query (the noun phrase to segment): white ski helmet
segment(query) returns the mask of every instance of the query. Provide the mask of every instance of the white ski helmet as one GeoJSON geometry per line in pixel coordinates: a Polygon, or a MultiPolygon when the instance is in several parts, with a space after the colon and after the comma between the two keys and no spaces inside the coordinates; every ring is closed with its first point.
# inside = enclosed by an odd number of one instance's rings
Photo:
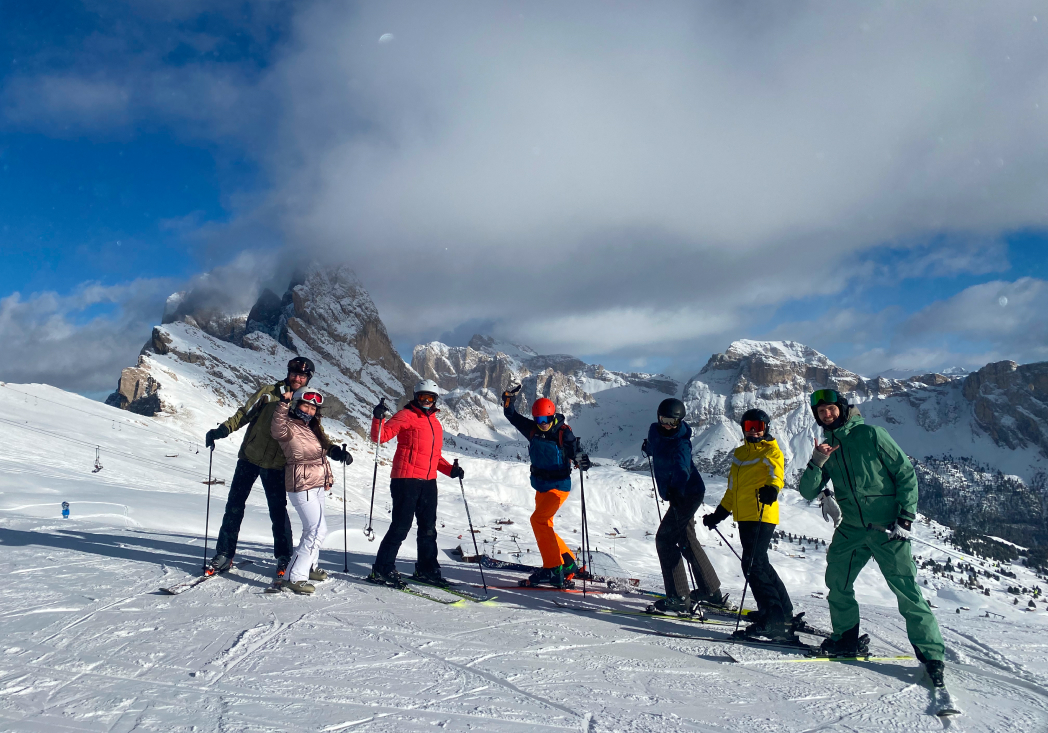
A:
{"type": "Polygon", "coordinates": [[[440,390],[437,384],[432,379],[425,379],[416,384],[413,391],[416,395],[420,393],[429,393],[438,398],[440,394],[440,390]]]}
{"type": "Polygon", "coordinates": [[[324,399],[323,395],[317,389],[306,386],[299,389],[294,392],[292,398],[292,406],[297,407],[300,402],[306,402],[315,405],[318,409],[323,405],[324,399]]]}

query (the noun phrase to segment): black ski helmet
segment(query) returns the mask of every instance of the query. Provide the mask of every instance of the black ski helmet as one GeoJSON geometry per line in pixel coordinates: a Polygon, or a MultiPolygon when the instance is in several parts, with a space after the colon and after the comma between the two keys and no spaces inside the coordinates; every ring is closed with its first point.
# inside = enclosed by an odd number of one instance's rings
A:
{"type": "Polygon", "coordinates": [[[686,406],[681,400],[674,398],[669,398],[662,401],[659,406],[657,412],[657,417],[669,417],[678,420],[683,420],[686,415],[686,406]]]}
{"type": "Polygon", "coordinates": [[[771,417],[764,411],[757,408],[751,408],[744,413],[740,419],[740,426],[745,434],[745,423],[748,421],[760,421],[765,425],[763,437],[753,439],[746,437],[747,442],[758,442],[771,439],[770,429],[771,423],[771,417]]]}
{"type": "Polygon", "coordinates": [[[288,361],[287,369],[289,374],[294,373],[306,374],[307,379],[311,378],[315,371],[314,363],[308,358],[301,356],[297,356],[288,361]]]}

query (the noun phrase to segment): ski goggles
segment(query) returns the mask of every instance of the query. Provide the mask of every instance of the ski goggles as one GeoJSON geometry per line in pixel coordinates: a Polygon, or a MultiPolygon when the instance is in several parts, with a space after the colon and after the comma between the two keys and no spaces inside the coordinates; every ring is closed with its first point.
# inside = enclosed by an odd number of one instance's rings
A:
{"type": "Polygon", "coordinates": [[[667,427],[676,427],[680,425],[681,419],[673,417],[665,416],[659,416],[658,419],[660,425],[667,427]]]}
{"type": "Polygon", "coordinates": [[[552,424],[554,420],[554,416],[538,416],[534,418],[536,423],[541,426],[552,424]]]}
{"type": "Polygon", "coordinates": [[[322,406],[324,400],[322,395],[319,392],[309,391],[302,394],[300,398],[299,397],[300,402],[306,402],[311,403],[317,406],[322,406]]]}
{"type": "Polygon", "coordinates": [[[743,432],[763,432],[767,430],[767,426],[762,420],[745,420],[742,424],[743,432]]]}
{"type": "Polygon", "coordinates": [[[436,400],[436,396],[430,393],[419,393],[416,395],[416,399],[419,404],[424,406],[429,405],[435,404],[436,400]]]}
{"type": "Polygon", "coordinates": [[[817,407],[819,403],[834,404],[838,403],[840,400],[840,396],[835,390],[827,389],[821,389],[812,393],[811,398],[811,407],[817,407]]]}

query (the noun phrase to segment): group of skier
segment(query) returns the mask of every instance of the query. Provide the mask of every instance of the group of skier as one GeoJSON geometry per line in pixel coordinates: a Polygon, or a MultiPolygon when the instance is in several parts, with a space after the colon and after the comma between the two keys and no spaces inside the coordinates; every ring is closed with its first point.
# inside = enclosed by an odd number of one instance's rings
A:
{"type": "MultiPolygon", "coordinates": [[[[833,657],[865,656],[869,638],[859,633],[859,612],[853,588],[857,575],[872,556],[898,600],[912,646],[936,687],[943,687],[944,646],[937,622],[919,589],[909,539],[917,504],[917,479],[909,459],[884,429],[866,425],[858,409],[835,390],[821,389],[811,394],[811,409],[825,440],[817,444],[797,487],[807,501],[819,499],[823,517],[836,528],[827,553],[826,585],[833,634],[822,643],[822,652],[833,657]]],[[[353,458],[343,446],[334,445],[321,426],[322,393],[307,387],[315,369],[309,358],[297,357],[289,361],[287,378],[259,390],[230,418],[206,435],[207,446],[246,425],[248,430],[241,447],[210,572],[223,572],[231,566],[246,500],[256,478],[261,477],[269,506],[277,565],[274,586],[305,594],[315,591],[311,582],[327,578],[316,562],[326,533],[324,495],[334,482],[328,459],[350,464],[353,458]],[[293,554],[287,500],[296,508],[304,526],[293,554]]],[[[378,443],[398,439],[391,472],[392,517],[367,580],[380,585],[404,586],[394,562],[414,520],[417,524],[417,558],[412,578],[425,584],[448,588],[437,559],[437,472],[461,480],[465,470],[442,457],[443,431],[437,416],[440,389],[431,379],[416,384],[411,402],[392,415],[383,398],[374,408],[370,439],[378,443]]],[[[802,622],[768,556],[779,515],[778,500],[784,485],[784,456],[771,432],[771,418],[762,410],[750,409],[739,420],[745,441],[732,454],[727,489],[717,508],[701,520],[711,532],[730,515],[739,527],[742,571],[758,609],[747,614],[748,627],[737,633],[750,638],[790,643],[802,622]]],[[[681,400],[665,399],[640,449],[649,459],[654,483],[667,508],[655,536],[666,595],[654,604],[659,613],[691,613],[699,606],[728,607],[716,573],[695,534],[695,516],[705,497],[705,484],[692,458],[692,432],[681,400]],[[691,567],[695,588],[690,590],[686,565],[691,567]]],[[[530,420],[514,408],[521,387],[517,385],[502,393],[504,416],[528,441],[535,509],[530,519],[543,563],[524,584],[561,587],[588,571],[553,528],[554,516],[570,495],[573,467],[586,472],[592,464],[564,419],[548,397],[534,400],[530,420]]]]}

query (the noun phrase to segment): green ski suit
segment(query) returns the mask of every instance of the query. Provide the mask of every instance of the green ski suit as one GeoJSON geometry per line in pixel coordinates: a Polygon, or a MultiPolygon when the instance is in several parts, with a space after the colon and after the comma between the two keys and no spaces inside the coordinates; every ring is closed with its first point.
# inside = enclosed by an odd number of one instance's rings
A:
{"type": "Polygon", "coordinates": [[[841,509],[842,521],[835,531],[827,553],[826,584],[829,590],[827,597],[835,640],[859,624],[860,618],[853,587],[856,577],[871,557],[876,561],[885,579],[897,598],[899,611],[905,618],[908,636],[919,657],[925,660],[944,660],[944,645],[937,622],[916,582],[916,570],[909,541],[889,540],[888,528],[899,518],[914,520],[916,516],[918,489],[916,474],[907,456],[883,428],[867,425],[857,409],[851,406],[846,423],[835,430],[823,429],[828,444],[839,445],[822,468],[810,461],[800,480],[799,491],[809,501],[815,499],[828,481],[832,481],[836,499],[841,509]]]}

